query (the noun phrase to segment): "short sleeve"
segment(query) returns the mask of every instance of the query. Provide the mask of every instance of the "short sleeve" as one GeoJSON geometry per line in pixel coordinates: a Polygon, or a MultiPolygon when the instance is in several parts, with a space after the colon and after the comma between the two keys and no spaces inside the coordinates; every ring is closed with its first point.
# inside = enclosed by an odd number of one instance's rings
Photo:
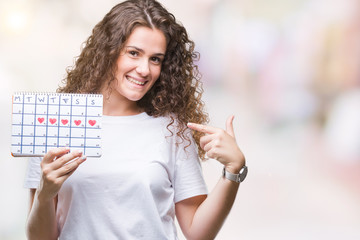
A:
{"type": "Polygon", "coordinates": [[[37,188],[39,184],[41,175],[41,168],[40,164],[42,159],[41,157],[33,157],[28,159],[28,166],[25,175],[24,184],[24,188],[37,188]]]}
{"type": "Polygon", "coordinates": [[[207,195],[208,193],[207,187],[203,177],[202,170],[197,151],[196,145],[192,139],[191,145],[185,148],[183,144],[179,144],[177,151],[176,157],[176,161],[174,179],[174,188],[175,194],[174,199],[175,203],[176,203],[185,199],[200,195],[207,195]]]}

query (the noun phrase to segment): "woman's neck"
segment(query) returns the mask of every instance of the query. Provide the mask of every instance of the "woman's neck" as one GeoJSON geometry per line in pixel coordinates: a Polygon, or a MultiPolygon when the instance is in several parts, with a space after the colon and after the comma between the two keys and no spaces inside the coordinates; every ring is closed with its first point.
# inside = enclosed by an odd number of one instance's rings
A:
{"type": "Polygon", "coordinates": [[[133,101],[130,100],[118,94],[111,93],[110,96],[106,96],[109,94],[103,93],[104,98],[103,101],[103,113],[104,115],[115,116],[125,116],[136,115],[142,112],[144,112],[137,104],[137,102],[133,101]]]}
{"type": "Polygon", "coordinates": [[[111,104],[111,102],[106,102],[109,100],[105,99],[104,98],[103,113],[104,115],[115,116],[125,116],[136,115],[142,112],[143,112],[143,110],[136,106],[136,108],[125,105],[117,104],[111,104]]]}

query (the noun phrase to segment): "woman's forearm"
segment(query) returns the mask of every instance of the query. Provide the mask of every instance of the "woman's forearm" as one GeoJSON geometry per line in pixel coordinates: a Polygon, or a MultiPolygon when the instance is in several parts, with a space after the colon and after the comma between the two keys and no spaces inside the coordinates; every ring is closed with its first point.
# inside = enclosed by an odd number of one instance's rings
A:
{"type": "MultiPolygon", "coordinates": [[[[190,239],[214,239],[221,227],[230,211],[235,199],[240,184],[225,178],[221,178],[213,190],[206,199],[197,206],[193,204],[196,208],[196,210],[192,211],[193,215],[192,219],[190,214],[187,215],[187,219],[185,228],[190,239]]],[[[188,123],[188,127],[196,131],[206,134],[200,138],[200,146],[206,153],[209,158],[215,159],[224,165],[225,170],[233,174],[238,174],[245,165],[245,157],[236,142],[233,126],[233,122],[234,116],[230,116],[226,122],[226,130],[206,125],[192,123],[188,123]]]]}
{"type": "Polygon", "coordinates": [[[57,195],[64,181],[66,181],[77,168],[81,164],[86,160],[86,156],[82,156],[82,152],[76,151],[69,152],[69,148],[56,148],[50,150],[44,157],[41,163],[41,171],[42,176],[38,187],[32,198],[33,199],[31,208],[29,214],[27,226],[27,235],[29,240],[48,240],[57,239],[59,234],[57,228],[56,215],[57,195]]]}
{"type": "Polygon", "coordinates": [[[214,239],[221,228],[232,207],[233,203],[234,203],[239,186],[239,183],[233,182],[225,178],[221,178],[213,190],[197,209],[194,215],[192,223],[188,233],[188,239],[214,239]]]}
{"type": "Polygon", "coordinates": [[[34,197],[33,205],[32,206],[29,215],[26,228],[26,233],[28,240],[50,240],[54,239],[54,240],[58,238],[58,232],[56,220],[55,207],[55,200],[39,200],[37,192],[34,197]]]}

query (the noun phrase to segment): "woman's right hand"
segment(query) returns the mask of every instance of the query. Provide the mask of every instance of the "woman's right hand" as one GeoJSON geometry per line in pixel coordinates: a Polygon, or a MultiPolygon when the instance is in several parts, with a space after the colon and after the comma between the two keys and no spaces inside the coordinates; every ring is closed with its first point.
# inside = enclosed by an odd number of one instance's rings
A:
{"type": "Polygon", "coordinates": [[[49,201],[54,199],[58,193],[62,185],[67,178],[76,170],[78,166],[86,160],[86,157],[82,155],[82,152],[77,151],[69,152],[69,148],[56,148],[49,151],[44,157],[41,163],[41,168],[42,174],[39,186],[37,190],[38,200],[43,201],[49,201]]]}

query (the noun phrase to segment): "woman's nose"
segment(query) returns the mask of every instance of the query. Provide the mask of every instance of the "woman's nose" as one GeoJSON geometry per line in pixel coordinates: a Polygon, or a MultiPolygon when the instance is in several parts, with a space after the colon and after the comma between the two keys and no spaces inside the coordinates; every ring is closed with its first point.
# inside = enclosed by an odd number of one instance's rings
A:
{"type": "Polygon", "coordinates": [[[144,77],[145,76],[149,75],[150,72],[149,63],[147,59],[141,59],[140,61],[139,59],[138,65],[136,69],[136,70],[140,75],[144,77]]]}

